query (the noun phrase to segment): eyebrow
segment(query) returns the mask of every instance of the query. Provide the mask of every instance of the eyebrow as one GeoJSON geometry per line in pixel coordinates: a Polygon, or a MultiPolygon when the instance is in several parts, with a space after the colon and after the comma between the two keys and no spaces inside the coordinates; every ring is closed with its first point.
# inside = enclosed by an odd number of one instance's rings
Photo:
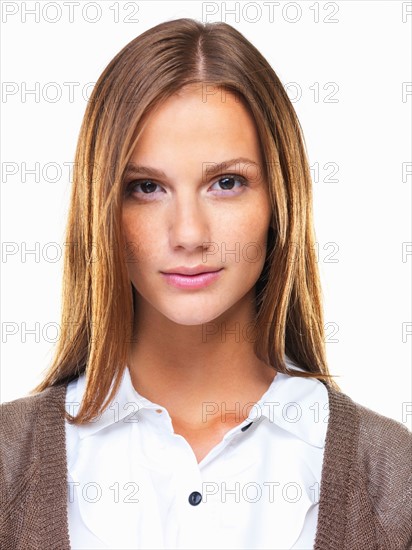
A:
{"type": "MultiPolygon", "coordinates": [[[[259,164],[252,160],[245,157],[238,157],[218,163],[210,162],[206,162],[202,163],[202,167],[206,166],[204,170],[204,177],[214,177],[212,176],[232,167],[237,164],[247,164],[259,167],[259,164]]],[[[131,162],[129,162],[126,167],[125,174],[127,176],[142,174],[146,174],[153,177],[158,177],[167,178],[166,174],[161,170],[151,167],[141,165],[131,162]]]]}

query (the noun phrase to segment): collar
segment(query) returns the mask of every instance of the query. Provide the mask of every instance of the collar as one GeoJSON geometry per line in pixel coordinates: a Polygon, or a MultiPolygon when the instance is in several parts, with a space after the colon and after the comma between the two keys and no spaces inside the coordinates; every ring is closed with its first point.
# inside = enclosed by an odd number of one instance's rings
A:
{"type": "MultiPolygon", "coordinates": [[[[329,397],[326,385],[320,380],[313,378],[301,378],[278,372],[267,390],[262,397],[251,410],[249,414],[250,421],[255,421],[263,417],[285,431],[315,447],[324,448],[328,423],[329,397]]],[[[289,358],[285,357],[285,364],[291,370],[306,371],[292,362],[289,358]]]]}
{"type": "MultiPolygon", "coordinates": [[[[161,409],[162,407],[139,394],[134,388],[131,379],[129,368],[126,366],[122,375],[119,387],[116,393],[105,410],[94,420],[86,424],[77,426],[80,439],[90,436],[111,425],[122,421],[127,417],[131,417],[137,414],[140,410],[147,409],[161,409]]],[[[76,379],[75,400],[74,405],[79,406],[82,400],[86,384],[86,376],[84,372],[76,379]]],[[[113,386],[113,381],[108,392],[110,393],[113,386]]],[[[132,417],[129,421],[133,422],[132,417]]]]}
{"type": "MultiPolygon", "coordinates": [[[[325,444],[327,425],[329,400],[326,385],[319,380],[294,377],[283,373],[278,372],[267,390],[256,404],[251,408],[247,419],[237,427],[240,429],[248,424],[266,420],[313,446],[323,448],[325,444]]],[[[132,384],[129,368],[125,367],[118,390],[111,402],[101,415],[93,421],[77,427],[80,439],[94,435],[101,430],[136,414],[140,411],[146,409],[165,409],[164,407],[147,399],[136,391],[132,384]]],[[[74,393],[69,390],[66,399],[66,408],[80,405],[85,390],[86,378],[84,373],[71,383],[77,385],[73,387],[74,393]],[[75,403],[70,400],[75,396],[75,403]]],[[[290,369],[305,371],[289,359],[285,357],[286,366],[290,369]]]]}

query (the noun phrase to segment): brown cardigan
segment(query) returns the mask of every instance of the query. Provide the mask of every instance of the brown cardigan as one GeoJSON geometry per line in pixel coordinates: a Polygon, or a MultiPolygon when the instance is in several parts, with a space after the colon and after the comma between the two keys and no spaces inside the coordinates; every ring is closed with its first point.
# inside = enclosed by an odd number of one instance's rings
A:
{"type": "MultiPolygon", "coordinates": [[[[320,489],[319,513],[314,550],[412,550],[412,434],[405,426],[357,403],[344,393],[338,392],[326,384],[329,394],[329,416],[320,489]]],[[[0,549],[5,550],[70,550],[67,511],[67,490],[64,410],[66,388],[64,384],[46,390],[36,395],[22,398],[1,405],[0,423],[1,429],[0,452],[0,549]]]]}

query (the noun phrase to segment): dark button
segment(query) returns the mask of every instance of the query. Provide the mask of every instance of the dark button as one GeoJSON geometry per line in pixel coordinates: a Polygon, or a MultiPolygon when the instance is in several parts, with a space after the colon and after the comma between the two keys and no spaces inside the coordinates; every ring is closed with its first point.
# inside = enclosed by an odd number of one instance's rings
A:
{"type": "Polygon", "coordinates": [[[247,430],[253,423],[252,421],[251,423],[250,423],[247,425],[241,428],[242,433],[243,432],[247,430]]]}
{"type": "Polygon", "coordinates": [[[200,503],[202,499],[202,495],[199,492],[195,491],[190,494],[188,499],[190,504],[194,506],[196,506],[200,503]]]}

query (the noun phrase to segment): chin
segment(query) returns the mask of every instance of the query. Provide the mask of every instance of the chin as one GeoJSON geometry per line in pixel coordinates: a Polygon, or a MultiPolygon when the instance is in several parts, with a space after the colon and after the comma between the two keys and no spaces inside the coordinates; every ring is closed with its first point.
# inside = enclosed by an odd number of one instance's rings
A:
{"type": "Polygon", "coordinates": [[[195,326],[205,324],[209,322],[213,322],[213,320],[218,316],[214,315],[208,316],[204,314],[198,315],[189,314],[187,315],[164,315],[169,319],[175,323],[180,325],[187,326],[195,326]]]}
{"type": "Polygon", "coordinates": [[[187,326],[194,326],[206,324],[211,323],[219,318],[226,310],[220,310],[208,311],[199,307],[197,312],[194,308],[188,308],[186,312],[182,311],[182,307],[178,313],[175,309],[173,312],[162,312],[165,317],[177,324],[187,326]]]}

